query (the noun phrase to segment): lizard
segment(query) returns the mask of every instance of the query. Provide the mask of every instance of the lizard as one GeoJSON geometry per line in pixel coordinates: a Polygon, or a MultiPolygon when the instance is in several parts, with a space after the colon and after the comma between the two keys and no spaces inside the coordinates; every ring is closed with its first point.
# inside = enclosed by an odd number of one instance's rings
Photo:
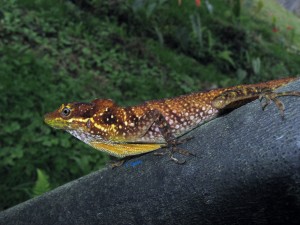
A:
{"type": "MultiPolygon", "coordinates": [[[[300,96],[300,92],[295,91],[283,92],[273,92],[278,88],[287,84],[298,78],[283,78],[255,84],[247,84],[224,88],[220,88],[183,95],[178,97],[147,101],[138,105],[125,107],[119,106],[111,99],[96,99],[88,103],[81,102],[63,103],[55,112],[47,113],[44,117],[44,122],[54,128],[64,130],[94,148],[119,158],[137,155],[154,151],[162,147],[170,147],[170,158],[179,164],[181,162],[172,155],[175,151],[175,146],[179,143],[178,138],[204,123],[217,117],[225,110],[237,108],[256,99],[265,100],[262,104],[263,109],[273,101],[279,110],[283,119],[284,116],[284,104],[277,98],[281,96],[300,96]]],[[[189,155],[190,153],[184,150],[178,152],[184,154],[189,155]]]]}

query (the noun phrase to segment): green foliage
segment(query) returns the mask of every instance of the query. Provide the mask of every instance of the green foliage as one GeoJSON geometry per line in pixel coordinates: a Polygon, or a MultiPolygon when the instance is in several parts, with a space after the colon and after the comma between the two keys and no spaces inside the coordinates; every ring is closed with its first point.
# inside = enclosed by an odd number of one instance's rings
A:
{"type": "MultiPolygon", "coordinates": [[[[238,71],[243,70],[246,74],[245,78],[254,81],[267,78],[275,72],[272,65],[276,65],[280,64],[284,67],[280,76],[285,75],[294,74],[298,72],[297,65],[299,62],[299,55],[287,54],[286,50],[287,48],[294,53],[295,29],[290,28],[283,32],[277,33],[273,31],[274,24],[261,21],[255,15],[260,14],[265,5],[261,1],[239,0],[231,0],[203,1],[201,7],[195,7],[194,1],[185,1],[179,6],[177,1],[143,0],[132,0],[130,3],[118,0],[106,7],[106,11],[109,15],[113,9],[115,18],[123,19],[123,24],[129,32],[147,38],[151,37],[167,47],[178,51],[196,60],[200,63],[206,65],[212,64],[218,69],[220,73],[227,74],[233,77],[237,75],[238,71]],[[270,66],[261,67],[259,77],[253,69],[253,59],[259,59],[262,65],[270,64],[270,66]],[[122,10],[118,11],[118,4],[122,4],[122,10]],[[275,47],[279,52],[275,54],[272,52],[275,47]]],[[[99,4],[95,11],[97,15],[102,1],[93,0],[99,4]]],[[[273,17],[278,23],[280,16],[273,15],[273,17]]],[[[159,59],[166,64],[169,64],[162,58],[159,59]]]]}
{"type": "Polygon", "coordinates": [[[37,169],[37,179],[34,185],[32,192],[33,197],[36,197],[50,190],[50,187],[49,178],[46,173],[39,169],[37,169]]]}
{"type": "MultiPolygon", "coordinates": [[[[294,45],[297,40],[295,33],[290,32],[285,34],[272,32],[272,24],[262,22],[246,11],[240,1],[203,1],[201,7],[196,7],[193,1],[183,1],[181,6],[174,0],[137,0],[127,1],[123,0],[105,1],[96,0],[60,1],[7,0],[2,3],[0,11],[0,158],[0,193],[0,209],[4,209],[57,186],[101,168],[108,161],[108,156],[92,149],[64,132],[51,129],[43,123],[43,114],[55,110],[61,103],[76,101],[89,101],[96,98],[111,98],[122,105],[129,105],[152,99],[174,96],[193,91],[220,86],[234,85],[241,82],[258,81],[298,73],[300,63],[299,50],[294,45]]],[[[258,15],[264,6],[260,2],[252,9],[258,15]]]]}

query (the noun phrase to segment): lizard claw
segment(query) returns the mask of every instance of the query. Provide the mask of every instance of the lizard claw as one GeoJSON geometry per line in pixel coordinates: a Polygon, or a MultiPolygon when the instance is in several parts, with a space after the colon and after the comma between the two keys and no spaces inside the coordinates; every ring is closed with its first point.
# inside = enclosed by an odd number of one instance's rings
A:
{"type": "Polygon", "coordinates": [[[120,159],[122,160],[118,160],[110,162],[109,165],[110,168],[113,169],[117,167],[119,167],[123,165],[125,161],[124,159],[120,159]]]}
{"type": "Polygon", "coordinates": [[[180,148],[177,147],[177,145],[187,142],[188,141],[195,137],[189,137],[181,140],[177,140],[175,139],[168,142],[168,144],[163,147],[167,149],[163,152],[154,152],[154,155],[158,156],[162,156],[168,154],[171,160],[178,164],[183,164],[187,161],[185,160],[178,160],[175,156],[174,158],[174,153],[178,153],[182,155],[189,156],[196,156],[195,154],[188,151],[184,149],[180,148]]]}
{"type": "Polygon", "coordinates": [[[167,154],[167,151],[163,151],[165,152],[154,152],[153,154],[156,156],[162,156],[167,154]]]}
{"type": "Polygon", "coordinates": [[[176,163],[181,165],[184,164],[185,164],[186,160],[183,160],[181,161],[174,157],[172,153],[170,156],[170,159],[176,163]]]}
{"type": "Polygon", "coordinates": [[[284,118],[284,113],[285,107],[282,101],[278,99],[278,97],[285,96],[300,96],[300,92],[295,91],[281,92],[275,93],[277,92],[269,91],[270,90],[263,92],[259,95],[259,99],[261,103],[262,108],[264,111],[266,107],[273,101],[278,109],[283,120],[284,118]],[[265,102],[261,102],[263,101],[264,98],[265,100],[265,102]]]}

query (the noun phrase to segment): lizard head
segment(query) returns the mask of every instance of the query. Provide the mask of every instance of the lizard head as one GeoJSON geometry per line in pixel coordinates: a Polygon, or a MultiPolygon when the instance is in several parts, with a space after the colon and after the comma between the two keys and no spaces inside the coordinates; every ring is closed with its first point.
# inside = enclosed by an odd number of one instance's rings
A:
{"type": "Polygon", "coordinates": [[[44,118],[45,123],[52,127],[57,129],[70,130],[75,130],[81,128],[89,127],[88,123],[90,123],[90,118],[97,112],[110,107],[114,106],[113,101],[108,99],[97,99],[89,103],[75,102],[71,103],[63,104],[56,110],[52,112],[45,115],[44,118]]]}

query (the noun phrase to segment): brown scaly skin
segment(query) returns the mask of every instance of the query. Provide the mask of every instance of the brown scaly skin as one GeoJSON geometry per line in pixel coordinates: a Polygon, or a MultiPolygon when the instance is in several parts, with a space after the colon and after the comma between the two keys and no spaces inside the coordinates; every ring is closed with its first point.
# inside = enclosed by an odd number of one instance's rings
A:
{"type": "Polygon", "coordinates": [[[277,99],[278,96],[285,96],[289,95],[300,96],[300,92],[286,92],[276,93],[272,91],[298,78],[286,78],[262,83],[246,85],[241,85],[233,87],[216,89],[204,92],[199,92],[168,99],[148,101],[139,105],[128,107],[121,107],[115,104],[112,100],[106,99],[97,99],[89,103],[69,103],[61,105],[56,111],[45,115],[45,122],[52,127],[65,130],[94,148],[108,153],[121,158],[127,156],[135,155],[152,151],[164,146],[175,146],[177,142],[177,138],[188,132],[197,126],[216,117],[225,109],[236,108],[253,100],[265,98],[266,102],[263,106],[263,108],[273,100],[283,117],[284,106],[282,102],[277,99]]]}

